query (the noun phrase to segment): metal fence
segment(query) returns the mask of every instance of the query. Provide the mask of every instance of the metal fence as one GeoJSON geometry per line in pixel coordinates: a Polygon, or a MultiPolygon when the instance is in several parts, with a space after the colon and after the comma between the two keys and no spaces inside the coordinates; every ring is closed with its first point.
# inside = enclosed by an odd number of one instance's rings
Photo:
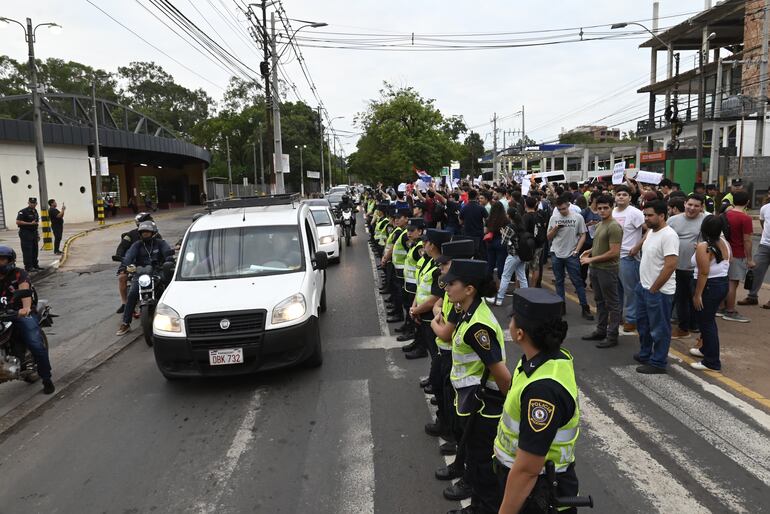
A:
{"type": "Polygon", "coordinates": [[[228,198],[232,186],[232,192],[235,197],[255,196],[263,193],[260,186],[251,184],[247,185],[237,184],[230,185],[226,183],[207,181],[207,195],[209,200],[228,198]]]}

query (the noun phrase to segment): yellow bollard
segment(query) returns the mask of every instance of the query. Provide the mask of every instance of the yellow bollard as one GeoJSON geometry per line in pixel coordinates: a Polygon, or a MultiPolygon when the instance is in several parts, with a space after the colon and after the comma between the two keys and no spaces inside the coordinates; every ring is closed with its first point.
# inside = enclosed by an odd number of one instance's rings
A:
{"type": "Polygon", "coordinates": [[[43,250],[48,251],[53,251],[53,241],[50,220],[47,208],[41,208],[41,220],[43,243],[43,250]]]}
{"type": "Polygon", "coordinates": [[[104,217],[104,202],[103,198],[97,198],[97,215],[98,223],[99,225],[103,225],[105,224],[104,217]]]}

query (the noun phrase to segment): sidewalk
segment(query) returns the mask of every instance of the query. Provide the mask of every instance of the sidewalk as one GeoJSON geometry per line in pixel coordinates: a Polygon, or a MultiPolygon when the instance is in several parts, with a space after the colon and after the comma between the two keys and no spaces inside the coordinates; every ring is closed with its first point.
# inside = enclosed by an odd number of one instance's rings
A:
{"type": "MultiPolygon", "coordinates": [[[[770,374],[770,310],[762,309],[758,306],[739,306],[738,311],[752,320],[749,324],[727,321],[717,318],[720,342],[720,358],[722,362],[722,373],[692,371],[694,373],[744,396],[759,402],[763,407],[768,408],[770,393],[770,382],[767,378],[770,374]]],[[[697,360],[689,355],[689,349],[695,345],[697,335],[693,334],[686,338],[672,340],[670,356],[684,361],[686,368],[690,370],[688,363],[697,360]]],[[[630,359],[632,354],[638,350],[638,335],[624,335],[621,331],[620,347],[608,351],[627,351],[630,359]]],[[[565,291],[575,299],[568,303],[568,309],[575,309],[577,301],[574,289],[568,277],[565,281],[565,291]]],[[[546,267],[543,277],[543,287],[554,289],[552,271],[546,267]]],[[[764,283],[759,294],[760,305],[770,300],[770,285],[764,283]]],[[[587,288],[586,293],[592,308],[595,313],[594,295],[591,289],[587,288]]],[[[568,337],[577,340],[578,344],[592,344],[578,339],[584,334],[570,333],[568,337]]],[[[743,299],[747,293],[740,284],[736,299],[743,299]]]]}

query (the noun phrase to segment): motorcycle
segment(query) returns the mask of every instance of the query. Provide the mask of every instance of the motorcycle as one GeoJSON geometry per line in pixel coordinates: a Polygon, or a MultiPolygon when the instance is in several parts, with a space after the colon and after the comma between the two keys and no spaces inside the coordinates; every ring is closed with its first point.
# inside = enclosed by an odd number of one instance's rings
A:
{"type": "Polygon", "coordinates": [[[341,222],[346,243],[346,246],[350,246],[352,233],[352,218],[353,214],[351,209],[349,207],[343,209],[341,213],[341,222]]]}
{"type": "MultiPolygon", "coordinates": [[[[13,338],[13,326],[18,317],[18,311],[7,308],[7,305],[0,305],[0,383],[16,380],[23,380],[31,384],[38,380],[37,368],[32,355],[27,348],[22,348],[13,338]]],[[[37,310],[40,319],[38,324],[42,327],[50,327],[53,322],[53,315],[46,300],[38,300],[37,310]]],[[[14,300],[19,300],[32,295],[32,291],[28,290],[19,290],[14,293],[14,300]]],[[[41,330],[43,345],[48,349],[48,341],[45,333],[41,330]]]]}
{"type": "Polygon", "coordinates": [[[165,263],[161,266],[149,266],[137,267],[131,264],[127,268],[130,284],[134,276],[138,276],[137,281],[139,288],[139,300],[138,305],[140,322],[145,340],[146,344],[151,347],[153,344],[153,331],[152,326],[156,306],[164,291],[170,281],[170,276],[173,271],[174,263],[165,263]]]}

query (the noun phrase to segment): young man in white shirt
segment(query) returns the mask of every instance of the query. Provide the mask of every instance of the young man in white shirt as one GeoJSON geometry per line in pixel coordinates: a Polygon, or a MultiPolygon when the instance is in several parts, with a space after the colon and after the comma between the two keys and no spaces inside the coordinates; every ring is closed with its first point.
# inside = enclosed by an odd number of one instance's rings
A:
{"type": "Polygon", "coordinates": [[[637,325],[640,341],[640,351],[633,357],[640,364],[635,371],[645,374],[657,374],[666,373],[667,357],[671,340],[671,326],[670,321],[673,300],[676,289],[676,280],[673,274],[677,267],[679,252],[679,237],[675,231],[666,224],[667,205],[664,201],[659,200],[646,203],[644,209],[645,224],[649,230],[643,242],[640,269],[640,281],[636,288],[636,305],[637,325]]]}
{"type": "Polygon", "coordinates": [[[645,220],[642,212],[631,204],[631,196],[629,188],[625,185],[619,185],[615,188],[615,207],[613,211],[613,218],[623,227],[623,239],[621,244],[619,286],[619,296],[622,301],[625,322],[622,329],[627,332],[632,332],[637,329],[636,298],[634,292],[635,288],[639,281],[639,252],[641,248],[645,226],[645,220]]]}

